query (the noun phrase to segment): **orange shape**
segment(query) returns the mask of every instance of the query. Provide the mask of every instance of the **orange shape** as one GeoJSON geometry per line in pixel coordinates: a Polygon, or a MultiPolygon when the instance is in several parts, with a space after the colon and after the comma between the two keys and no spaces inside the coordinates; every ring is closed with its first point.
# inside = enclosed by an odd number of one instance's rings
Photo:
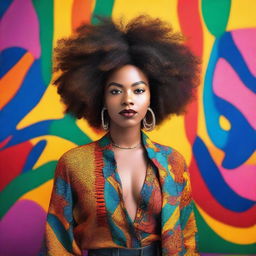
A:
{"type": "Polygon", "coordinates": [[[34,60],[34,59],[33,55],[29,52],[27,52],[5,75],[1,80],[0,83],[0,109],[2,109],[14,96],[19,89],[22,83],[27,72],[32,64],[34,60]]]}

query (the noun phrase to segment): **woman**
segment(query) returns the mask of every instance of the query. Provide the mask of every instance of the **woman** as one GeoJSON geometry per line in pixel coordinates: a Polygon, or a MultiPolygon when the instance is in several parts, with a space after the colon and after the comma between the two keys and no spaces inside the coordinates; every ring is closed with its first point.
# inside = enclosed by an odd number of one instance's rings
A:
{"type": "Polygon", "coordinates": [[[100,23],[96,25],[82,25],[71,38],[60,40],[56,50],[55,71],[62,71],[54,82],[63,101],[67,106],[66,111],[78,118],[86,118],[92,127],[106,129],[106,135],[99,140],[70,150],[63,155],[58,162],[55,174],[54,185],[47,220],[44,250],[41,255],[145,255],[149,256],[162,255],[199,255],[197,251],[197,230],[194,216],[189,175],[184,158],[175,149],[152,142],[142,130],[150,131],[170,115],[184,113],[186,104],[192,99],[197,83],[198,61],[182,43],[182,37],[178,34],[173,33],[169,25],[158,19],[153,19],[147,16],[139,16],[126,25],[114,23],[110,19],[100,18],[100,23]]]}

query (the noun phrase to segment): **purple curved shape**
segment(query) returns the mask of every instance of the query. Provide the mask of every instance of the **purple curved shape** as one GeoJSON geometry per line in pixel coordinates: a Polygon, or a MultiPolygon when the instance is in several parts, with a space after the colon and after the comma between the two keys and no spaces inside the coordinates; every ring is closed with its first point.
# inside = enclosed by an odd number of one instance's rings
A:
{"type": "Polygon", "coordinates": [[[230,64],[224,59],[220,58],[216,65],[215,73],[213,83],[213,89],[217,96],[229,102],[233,105],[244,115],[251,126],[256,130],[256,124],[255,111],[256,107],[255,94],[245,86],[230,64]]]}
{"type": "Polygon", "coordinates": [[[0,29],[0,49],[1,51],[7,48],[16,47],[27,49],[35,58],[39,58],[41,54],[40,40],[39,29],[39,24],[38,19],[31,0],[14,0],[3,16],[2,19],[0,29]]]}
{"type": "Polygon", "coordinates": [[[8,212],[3,218],[0,223],[0,241],[1,255],[16,256],[20,255],[33,256],[38,255],[41,245],[43,238],[44,231],[45,227],[46,217],[46,212],[36,203],[32,201],[28,200],[21,200],[16,202],[8,212]]]}
{"type": "Polygon", "coordinates": [[[231,170],[225,168],[219,165],[218,164],[218,168],[222,176],[225,181],[230,187],[232,190],[242,197],[256,202],[256,166],[254,165],[244,164],[240,166],[231,170]]]}
{"type": "Polygon", "coordinates": [[[231,32],[232,37],[235,43],[243,57],[249,69],[253,74],[255,77],[256,75],[256,60],[255,56],[256,48],[256,29],[254,28],[250,28],[246,29],[240,29],[232,31],[231,32]]]}

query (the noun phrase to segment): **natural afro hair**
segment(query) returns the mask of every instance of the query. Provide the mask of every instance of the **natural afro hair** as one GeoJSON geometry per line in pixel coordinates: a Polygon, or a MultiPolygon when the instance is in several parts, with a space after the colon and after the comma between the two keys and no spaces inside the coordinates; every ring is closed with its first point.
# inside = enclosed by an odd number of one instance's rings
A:
{"type": "Polygon", "coordinates": [[[184,39],[180,33],[174,33],[171,26],[158,18],[152,18],[147,15],[140,15],[124,25],[122,21],[114,22],[109,18],[98,17],[100,22],[96,25],[89,24],[85,24],[79,27],[74,34],[67,38],[60,39],[55,49],[54,67],[54,71],[58,75],[54,83],[58,87],[58,91],[66,107],[65,113],[70,113],[78,119],[85,118],[93,128],[101,128],[101,112],[104,102],[104,86],[109,75],[116,69],[128,64],[134,65],[143,71],[149,81],[151,96],[151,105],[156,117],[156,124],[160,124],[169,114],[180,114],[185,112],[185,107],[190,100],[195,97],[195,89],[198,85],[199,61],[183,43],[184,39]]]}

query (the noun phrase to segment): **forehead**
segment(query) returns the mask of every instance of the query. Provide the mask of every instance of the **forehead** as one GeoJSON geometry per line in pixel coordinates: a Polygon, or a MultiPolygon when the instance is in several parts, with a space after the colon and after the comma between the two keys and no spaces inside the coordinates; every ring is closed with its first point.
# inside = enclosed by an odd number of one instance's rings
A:
{"type": "Polygon", "coordinates": [[[123,85],[130,85],[136,82],[141,81],[148,83],[148,79],[146,75],[137,67],[132,65],[126,65],[120,68],[119,68],[111,73],[107,80],[107,84],[114,82],[119,83],[123,85]]]}

